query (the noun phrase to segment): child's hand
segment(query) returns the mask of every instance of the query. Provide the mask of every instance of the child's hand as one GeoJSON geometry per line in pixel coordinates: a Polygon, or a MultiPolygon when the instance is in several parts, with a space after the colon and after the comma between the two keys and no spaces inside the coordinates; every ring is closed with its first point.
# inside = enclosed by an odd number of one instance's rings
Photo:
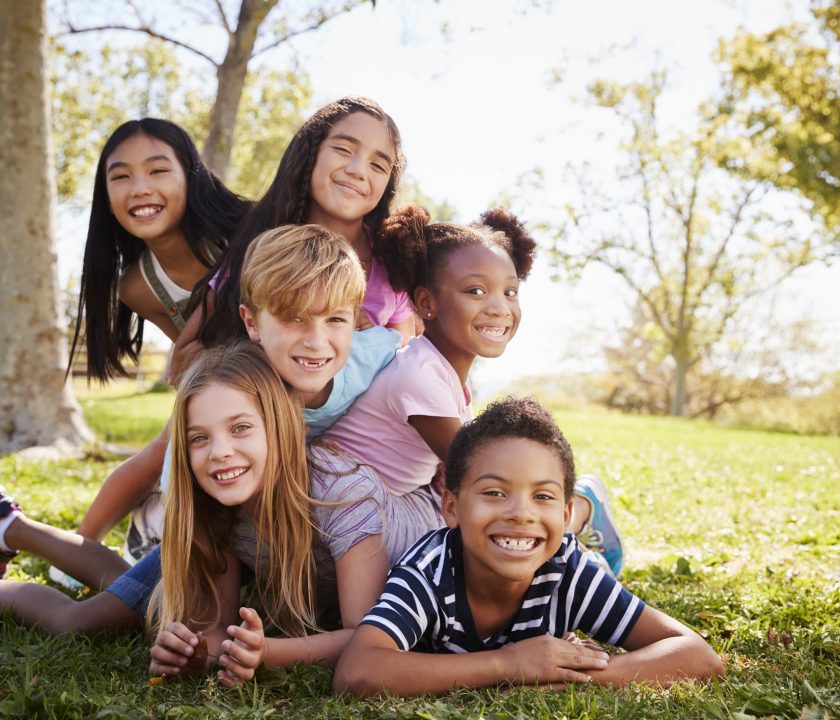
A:
{"type": "Polygon", "coordinates": [[[225,667],[218,672],[218,678],[225,687],[233,687],[240,682],[252,679],[256,670],[263,661],[266,647],[263,625],[259,616],[254,609],[242,607],[239,612],[243,622],[240,626],[230,625],[227,630],[230,639],[225,640],[221,646],[222,653],[219,658],[219,663],[225,667]]]}
{"type": "Polygon", "coordinates": [[[154,676],[168,675],[166,676],[195,674],[203,672],[205,663],[201,662],[201,667],[197,667],[191,661],[200,643],[200,637],[181,623],[176,622],[170,624],[159,633],[150,651],[151,659],[149,670],[150,674],[154,676]]]}
{"type": "Polygon", "coordinates": [[[358,331],[362,331],[374,327],[374,323],[371,321],[369,316],[365,310],[360,309],[358,315],[355,328],[358,331]]]}
{"type": "Polygon", "coordinates": [[[596,641],[588,637],[581,637],[572,632],[568,632],[563,635],[562,640],[598,651],[602,651],[603,649],[601,645],[596,641]]]}
{"type": "Polygon", "coordinates": [[[586,645],[546,635],[523,640],[505,647],[501,650],[506,660],[506,677],[511,682],[532,685],[554,684],[568,682],[587,682],[591,679],[586,670],[600,670],[607,667],[609,656],[603,651],[594,649],[586,645]]]}

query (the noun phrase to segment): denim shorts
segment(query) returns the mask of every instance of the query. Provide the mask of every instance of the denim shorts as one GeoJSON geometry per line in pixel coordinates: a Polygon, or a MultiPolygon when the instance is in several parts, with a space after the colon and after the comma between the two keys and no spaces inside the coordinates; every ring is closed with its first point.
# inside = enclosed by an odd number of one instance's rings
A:
{"type": "Polygon", "coordinates": [[[145,616],[151,594],[161,578],[160,544],[158,545],[104,590],[112,594],[125,603],[138,615],[145,616]]]}

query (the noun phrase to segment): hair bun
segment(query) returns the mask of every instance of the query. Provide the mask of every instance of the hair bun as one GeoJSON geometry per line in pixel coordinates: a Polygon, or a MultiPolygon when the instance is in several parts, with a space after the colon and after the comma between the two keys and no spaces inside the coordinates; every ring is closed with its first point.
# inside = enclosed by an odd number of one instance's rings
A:
{"type": "Polygon", "coordinates": [[[496,208],[484,212],[480,218],[481,224],[495,231],[504,233],[510,241],[512,250],[511,254],[519,279],[525,279],[531,270],[536,251],[536,242],[527,231],[523,223],[514,215],[501,208],[496,208]]]}
{"type": "Polygon", "coordinates": [[[423,282],[427,247],[425,234],[431,220],[429,212],[420,205],[411,204],[400,208],[384,221],[378,237],[374,241],[373,251],[384,263],[388,272],[390,282],[395,291],[407,290],[418,282],[423,282]]]}

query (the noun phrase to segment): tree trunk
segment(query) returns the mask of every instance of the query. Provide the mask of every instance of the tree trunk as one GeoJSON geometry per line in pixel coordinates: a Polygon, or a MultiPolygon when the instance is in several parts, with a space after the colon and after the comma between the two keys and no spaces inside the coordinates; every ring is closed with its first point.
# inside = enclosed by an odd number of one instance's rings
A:
{"type": "Polygon", "coordinates": [[[2,257],[0,264],[0,453],[35,446],[54,446],[68,452],[93,437],[64,377],[67,360],[66,331],[62,328],[54,234],[54,169],[50,145],[46,69],[46,0],[0,0],[0,168],[0,250],[2,257]]]}
{"type": "Polygon", "coordinates": [[[229,164],[237,115],[247,73],[248,63],[253,53],[258,31],[269,12],[277,4],[277,0],[242,0],[237,25],[234,31],[230,33],[229,45],[224,61],[217,69],[217,91],[210,118],[208,134],[203,149],[203,157],[208,166],[220,177],[224,179],[229,164]]]}
{"type": "Polygon", "coordinates": [[[683,357],[675,357],[675,364],[674,377],[671,395],[669,413],[672,416],[683,416],[684,412],[686,381],[687,372],[689,367],[689,360],[683,357]]]}

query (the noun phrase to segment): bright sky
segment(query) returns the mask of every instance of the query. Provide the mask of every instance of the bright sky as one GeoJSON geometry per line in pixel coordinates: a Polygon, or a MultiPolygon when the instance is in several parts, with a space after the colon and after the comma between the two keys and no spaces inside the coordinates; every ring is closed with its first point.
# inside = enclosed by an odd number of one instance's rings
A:
{"type": "MultiPolygon", "coordinates": [[[[717,71],[710,55],[720,37],[732,34],[740,25],[761,32],[804,13],[804,0],[706,0],[699,2],[664,0],[539,1],[507,0],[378,0],[375,9],[365,7],[332,21],[319,32],[295,41],[304,68],[310,73],[316,107],[344,95],[372,96],[393,116],[402,133],[409,171],[425,194],[456,206],[460,221],[472,221],[523,173],[536,165],[560,166],[570,159],[608,162],[595,135],[599,119],[577,101],[593,78],[643,79],[654,65],[669,71],[670,88],[663,106],[663,120],[677,127],[690,122],[697,103],[715,90],[717,71]],[[554,68],[561,70],[563,86],[550,84],[554,68]]],[[[590,272],[576,288],[550,282],[548,268],[542,262],[522,289],[523,323],[503,358],[479,364],[473,376],[479,389],[490,391],[515,376],[591,367],[600,363],[599,343],[613,334],[616,321],[624,316],[621,287],[604,273],[590,272]]],[[[829,343],[840,351],[840,301],[835,289],[840,282],[840,266],[830,271],[809,271],[790,286],[789,303],[815,314],[829,343]]],[[[79,271],[84,238],[78,239],[78,220],[59,233],[62,278],[79,271]]],[[[280,66],[287,58],[278,52],[266,60],[280,66]]]]}

